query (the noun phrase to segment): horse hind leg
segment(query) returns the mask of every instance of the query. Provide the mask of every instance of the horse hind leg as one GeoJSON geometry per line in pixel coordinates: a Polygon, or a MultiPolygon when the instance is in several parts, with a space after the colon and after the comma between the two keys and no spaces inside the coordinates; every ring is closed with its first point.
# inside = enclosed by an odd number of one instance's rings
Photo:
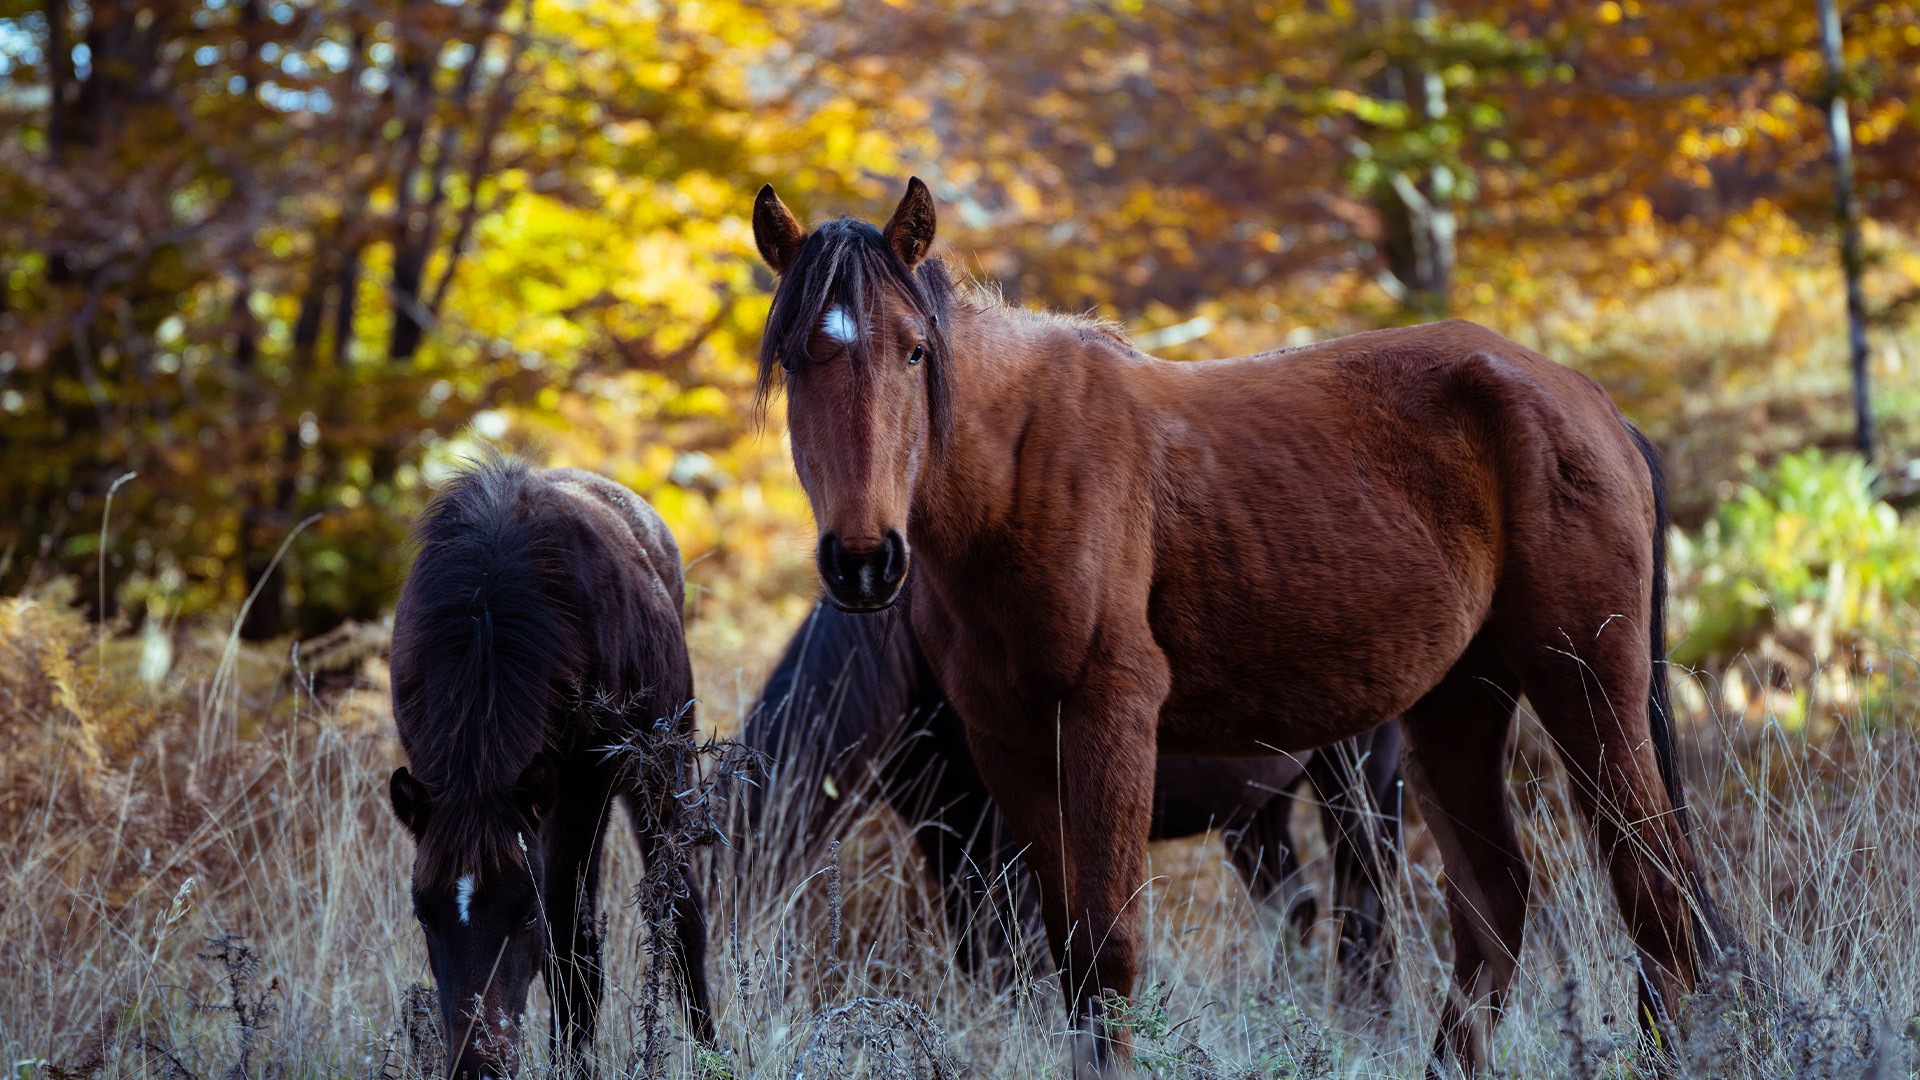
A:
{"type": "Polygon", "coordinates": [[[1645,640],[1626,619],[1604,621],[1597,632],[1565,635],[1548,647],[1528,649],[1521,671],[1524,689],[1566,769],[1575,800],[1593,830],[1624,919],[1640,957],[1640,1021],[1651,1030],[1694,985],[1702,971],[1693,888],[1698,872],[1686,827],[1669,794],[1652,735],[1649,701],[1650,654],[1645,640]]]}
{"type": "Polygon", "coordinates": [[[1392,956],[1392,939],[1387,933],[1387,900],[1397,868],[1401,819],[1401,729],[1397,718],[1364,735],[1315,753],[1306,772],[1319,794],[1323,826],[1333,862],[1333,906],[1339,917],[1340,935],[1337,954],[1344,972],[1379,990],[1378,979],[1389,969],[1392,956]]]}
{"type": "Polygon", "coordinates": [[[1284,906],[1282,913],[1304,940],[1317,916],[1315,901],[1306,890],[1287,890],[1287,886],[1296,881],[1299,865],[1289,821],[1295,800],[1291,790],[1276,792],[1237,829],[1225,833],[1228,855],[1250,896],[1257,903],[1272,907],[1284,906]]]}
{"type": "Polygon", "coordinates": [[[1404,771],[1442,856],[1454,950],[1454,982],[1443,1008],[1428,1073],[1437,1076],[1449,1056],[1470,1076],[1488,1066],[1490,1038],[1516,970],[1530,888],[1530,869],[1521,851],[1505,794],[1517,680],[1481,638],[1476,640],[1443,680],[1404,715],[1402,726],[1405,742],[1404,771]]]}

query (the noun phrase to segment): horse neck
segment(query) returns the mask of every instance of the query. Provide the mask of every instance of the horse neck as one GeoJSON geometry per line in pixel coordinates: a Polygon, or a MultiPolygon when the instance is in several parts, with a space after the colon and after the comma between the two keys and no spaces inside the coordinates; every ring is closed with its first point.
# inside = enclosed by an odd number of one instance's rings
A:
{"type": "Polygon", "coordinates": [[[951,324],[948,362],[952,364],[952,427],[940,452],[931,456],[917,486],[914,506],[916,542],[929,541],[938,548],[958,550],[1003,525],[1012,511],[1013,478],[1027,428],[1064,374],[1084,369],[1089,347],[1080,329],[991,304],[977,306],[957,304],[951,324]]]}

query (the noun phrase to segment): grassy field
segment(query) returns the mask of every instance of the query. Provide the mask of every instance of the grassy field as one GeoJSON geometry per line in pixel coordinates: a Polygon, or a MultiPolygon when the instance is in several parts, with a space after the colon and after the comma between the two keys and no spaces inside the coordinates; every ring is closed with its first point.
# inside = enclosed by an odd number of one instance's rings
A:
{"type": "MultiPolygon", "coordinates": [[[[236,647],[214,626],[179,632],[170,675],[154,684],[156,641],[116,638],[105,647],[57,595],[0,600],[0,857],[0,1050],[16,1076],[431,1076],[439,1059],[424,951],[407,907],[408,840],[386,809],[385,778],[396,761],[377,626],[303,646],[300,657],[236,647]]],[[[1913,1076],[1920,1063],[1920,754],[1913,716],[1886,716],[1870,701],[1823,725],[1692,717],[1684,728],[1688,783],[1701,813],[1710,879],[1751,950],[1753,982],[1719,981],[1690,1003],[1676,1035],[1683,1076],[1913,1076]]],[[[710,892],[721,1053],[698,1052],[675,1021],[648,1024],[644,922],[627,902],[641,873],[623,822],[610,838],[608,907],[611,986],[598,1045],[603,1075],[742,1076],[1049,1076],[1063,1073],[1063,1007],[1046,966],[1013,961],[992,980],[965,978],[947,963],[951,945],[901,821],[850,806],[850,836],[831,864],[781,858],[747,898],[721,880],[710,892]]],[[[1395,906],[1399,961],[1381,997],[1341,994],[1324,926],[1304,940],[1246,899],[1214,839],[1156,845],[1144,905],[1150,945],[1143,990],[1132,1004],[1139,1060],[1157,1076],[1228,1077],[1417,1076],[1433,1031],[1448,952],[1436,855],[1415,824],[1395,906]]],[[[1523,718],[1513,796],[1536,867],[1536,902],[1511,1009],[1497,1039],[1497,1068],[1506,1076],[1629,1076],[1645,1072],[1633,1029],[1630,948],[1569,807],[1564,779],[1523,718]]],[[[706,725],[723,734],[737,725],[781,637],[759,633],[746,661],[734,636],[695,635],[706,725]]],[[[542,994],[527,1030],[545,1031],[542,994]]],[[[748,842],[778,850],[777,828],[748,842]]]]}

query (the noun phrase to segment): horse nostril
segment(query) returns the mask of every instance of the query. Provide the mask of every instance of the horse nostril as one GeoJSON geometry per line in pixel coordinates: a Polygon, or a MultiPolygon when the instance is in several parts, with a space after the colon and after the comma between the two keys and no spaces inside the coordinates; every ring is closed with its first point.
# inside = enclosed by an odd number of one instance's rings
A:
{"type": "Polygon", "coordinates": [[[882,579],[889,588],[897,584],[904,575],[907,567],[907,548],[905,539],[898,529],[889,528],[886,534],[884,544],[884,561],[882,567],[882,579]]]}
{"type": "Polygon", "coordinates": [[[835,533],[825,533],[820,538],[817,551],[817,563],[823,577],[830,586],[837,586],[843,581],[845,576],[842,566],[843,550],[835,533]]]}

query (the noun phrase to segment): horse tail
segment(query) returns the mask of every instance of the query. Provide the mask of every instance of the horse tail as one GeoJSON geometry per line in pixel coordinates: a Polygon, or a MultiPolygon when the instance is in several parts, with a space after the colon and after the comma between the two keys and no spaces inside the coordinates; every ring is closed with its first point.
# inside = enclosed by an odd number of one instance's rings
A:
{"type": "Polygon", "coordinates": [[[1650,684],[1648,694],[1649,723],[1659,771],[1684,833],[1691,839],[1693,828],[1691,815],[1686,803],[1675,759],[1672,713],[1665,641],[1665,612],[1668,590],[1667,567],[1667,534],[1671,524],[1664,469],[1659,452],[1650,439],[1632,423],[1626,422],[1626,429],[1644,460],[1649,471],[1655,507],[1655,527],[1652,543],[1653,577],[1648,629],[1651,657],[1650,684]]]}
{"type": "MultiPolygon", "coordinates": [[[[1653,577],[1648,629],[1651,655],[1648,716],[1657,765],[1683,836],[1690,847],[1695,847],[1695,821],[1684,792],[1677,765],[1665,637],[1665,612],[1668,589],[1667,564],[1667,536],[1671,523],[1665,473],[1659,450],[1640,429],[1622,420],[1649,470],[1655,506],[1655,529],[1652,541],[1653,577]]],[[[1721,915],[1695,867],[1685,884],[1695,904],[1695,939],[1714,942],[1743,954],[1745,950],[1721,915]]]]}

